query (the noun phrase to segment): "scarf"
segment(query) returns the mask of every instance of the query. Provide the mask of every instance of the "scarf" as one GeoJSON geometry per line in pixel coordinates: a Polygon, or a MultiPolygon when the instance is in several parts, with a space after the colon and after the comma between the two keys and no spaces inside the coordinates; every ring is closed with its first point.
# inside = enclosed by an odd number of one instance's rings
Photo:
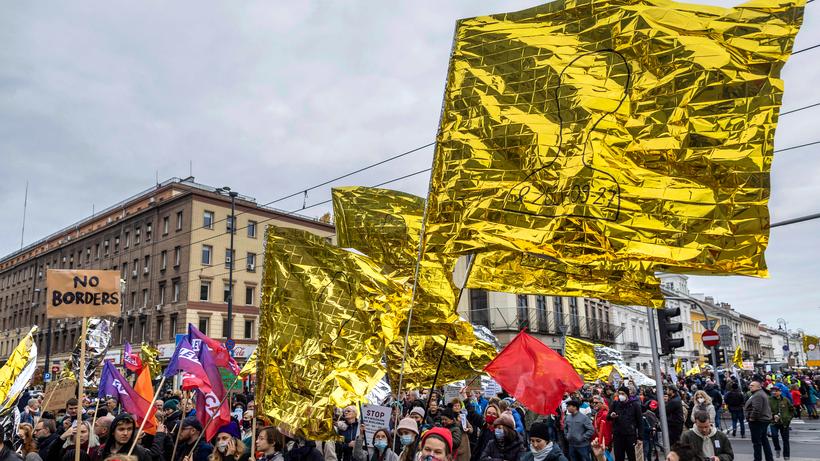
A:
{"type": "Polygon", "coordinates": [[[549,442],[543,449],[536,452],[533,452],[534,460],[535,461],[543,461],[552,450],[553,446],[553,442],[549,442]]]}

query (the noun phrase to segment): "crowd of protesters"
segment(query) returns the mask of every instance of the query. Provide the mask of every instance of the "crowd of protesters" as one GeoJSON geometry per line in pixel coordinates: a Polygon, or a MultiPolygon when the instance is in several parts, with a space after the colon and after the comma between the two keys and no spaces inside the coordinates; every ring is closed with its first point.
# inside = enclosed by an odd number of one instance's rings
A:
{"type": "Polygon", "coordinates": [[[291,436],[258,420],[255,442],[252,432],[255,405],[250,394],[233,394],[231,422],[219,428],[213,440],[204,440],[202,423],[196,418],[192,402],[178,391],[165,393],[156,403],[158,420],[157,434],[137,434],[139,425],[134,416],[120,411],[116,400],[80,404],[72,398],[57,412],[40,412],[41,398],[25,398],[15,436],[0,447],[0,461],[74,461],[76,432],[81,434],[81,461],[247,461],[252,458],[262,461],[613,461],[687,461],[692,460],[733,461],[732,439],[750,437],[753,444],[755,461],[773,461],[774,457],[790,458],[789,427],[794,418],[818,418],[816,408],[820,375],[767,375],[759,374],[744,378],[727,373],[698,375],[665,382],[663,403],[656,400],[655,388],[637,386],[628,380],[617,384],[589,383],[575,393],[565,395],[555,415],[537,415],[506,394],[488,396],[479,390],[463,391],[459,397],[444,401],[440,392],[410,391],[391,403],[395,412],[390,427],[378,428],[368,440],[356,406],[339,409],[335,426],[339,441],[310,441],[291,436]],[[664,456],[661,446],[662,432],[667,431],[673,448],[664,456]],[[662,428],[659,415],[660,404],[666,409],[668,425],[662,428]]]}

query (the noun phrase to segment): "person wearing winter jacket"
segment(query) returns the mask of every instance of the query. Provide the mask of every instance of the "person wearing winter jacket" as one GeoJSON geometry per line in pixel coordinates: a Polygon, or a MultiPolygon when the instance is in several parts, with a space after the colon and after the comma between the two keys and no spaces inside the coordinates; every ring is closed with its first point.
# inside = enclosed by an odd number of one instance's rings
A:
{"type": "Polygon", "coordinates": [[[256,439],[256,451],[262,453],[262,457],[258,461],[284,461],[283,450],[284,452],[284,437],[275,427],[264,427],[259,433],[256,439]]]}
{"type": "Polygon", "coordinates": [[[351,405],[343,409],[342,419],[336,422],[338,433],[345,440],[336,443],[336,451],[338,461],[353,461],[353,450],[360,430],[359,427],[358,416],[356,407],[351,405]]]}
{"type": "Polygon", "coordinates": [[[561,449],[559,444],[551,441],[547,424],[536,422],[531,425],[529,432],[530,450],[523,453],[518,461],[568,461],[561,449]]]}
{"type": "Polygon", "coordinates": [[[644,461],[650,461],[657,458],[657,453],[656,448],[658,440],[658,434],[660,427],[660,421],[657,414],[659,403],[655,400],[650,400],[643,415],[642,436],[644,461]],[[654,453],[654,457],[650,456],[654,453]]]}
{"type": "Polygon", "coordinates": [[[665,396],[665,402],[670,443],[674,443],[678,441],[682,433],[685,419],[682,402],[675,387],[669,387],[665,396]]]}
{"type": "Polygon", "coordinates": [[[418,446],[417,442],[419,434],[418,424],[415,420],[409,417],[404,417],[399,423],[397,429],[398,440],[402,448],[399,457],[399,461],[415,461],[416,454],[418,446]]]}
{"type": "Polygon", "coordinates": [[[596,412],[594,417],[593,426],[595,433],[595,437],[601,445],[608,449],[611,448],[612,442],[612,423],[608,418],[609,408],[604,399],[600,396],[595,396],[593,399],[593,407],[596,412]]]}
{"type": "Polygon", "coordinates": [[[710,415],[701,409],[694,412],[694,427],[683,434],[681,438],[681,442],[692,446],[696,454],[700,456],[700,459],[707,461],[734,461],[734,455],[730,440],[724,432],[718,431],[710,421],[710,415]]]}
{"type": "Polygon", "coordinates": [[[497,405],[491,402],[485,409],[484,418],[485,423],[480,426],[478,440],[476,449],[472,454],[472,461],[479,461],[482,454],[485,449],[494,438],[494,423],[501,414],[497,405]]]}
{"type": "Polygon", "coordinates": [[[451,408],[445,408],[441,413],[441,427],[450,430],[452,437],[454,456],[456,461],[469,461],[471,456],[469,438],[463,431],[459,416],[455,414],[451,408]]]}
{"type": "Polygon", "coordinates": [[[740,391],[737,383],[732,383],[731,388],[724,398],[724,402],[726,403],[732,419],[732,436],[736,438],[738,423],[740,427],[741,437],[745,439],[745,429],[743,408],[745,401],[744,395],[740,391]]]}
{"type": "Polygon", "coordinates": [[[761,461],[763,455],[767,461],[773,461],[772,453],[767,436],[767,428],[771,421],[772,417],[771,407],[769,403],[768,397],[759,380],[754,380],[748,385],[751,395],[744,405],[744,414],[749,424],[753,446],[754,461],[761,461]]]}
{"type": "Polygon", "coordinates": [[[625,457],[632,461],[636,460],[635,446],[638,440],[638,436],[643,426],[643,420],[640,405],[636,397],[630,398],[628,388],[622,387],[618,390],[617,399],[613,402],[607,417],[612,423],[613,445],[613,453],[616,461],[624,461],[625,457]]]}
{"type": "Polygon", "coordinates": [[[354,449],[353,459],[356,461],[399,461],[399,456],[392,450],[389,432],[387,428],[381,428],[376,431],[373,436],[369,446],[363,447],[362,438],[357,439],[354,449]]]}
{"type": "Polygon", "coordinates": [[[525,448],[518,434],[515,430],[515,425],[513,417],[510,412],[504,412],[494,421],[493,428],[493,439],[487,444],[480,457],[480,461],[518,461],[525,448]]]}
{"type": "Polygon", "coordinates": [[[567,413],[564,424],[564,431],[568,446],[568,451],[567,456],[570,461],[587,461],[591,455],[591,440],[593,439],[594,431],[592,423],[588,416],[582,414],[579,410],[580,405],[578,401],[571,400],[566,403],[567,413]]]}
{"type": "Polygon", "coordinates": [[[695,421],[694,416],[697,411],[705,411],[709,414],[711,423],[716,425],[715,423],[716,411],[711,398],[706,392],[699,390],[694,394],[694,404],[690,413],[690,419],[693,424],[695,421]]]}
{"type": "MultiPolygon", "coordinates": [[[[115,417],[111,424],[110,433],[107,443],[92,452],[91,461],[102,461],[112,455],[119,454],[127,454],[134,444],[132,454],[140,461],[151,461],[163,458],[163,447],[165,439],[165,428],[164,424],[159,425],[150,450],[143,447],[136,439],[138,428],[135,418],[129,413],[122,412],[115,417]]],[[[206,461],[198,458],[195,453],[194,461],[206,461]]]]}
{"type": "Polygon", "coordinates": [[[783,397],[780,388],[774,387],[769,399],[772,415],[772,422],[769,429],[776,455],[779,459],[781,449],[779,438],[782,438],[784,460],[788,460],[790,456],[789,431],[790,423],[794,415],[795,408],[789,400],[783,397]]]}

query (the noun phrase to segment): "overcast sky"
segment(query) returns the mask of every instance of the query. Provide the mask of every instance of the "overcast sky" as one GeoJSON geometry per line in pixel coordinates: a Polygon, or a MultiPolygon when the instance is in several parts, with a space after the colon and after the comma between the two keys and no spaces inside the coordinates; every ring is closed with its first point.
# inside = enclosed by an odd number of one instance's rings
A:
{"type": "MultiPolygon", "coordinates": [[[[434,140],[455,20],[464,17],[522,9],[539,4],[535,1],[436,1],[400,2],[218,2],[24,2],[3,10],[0,20],[0,202],[5,218],[0,223],[0,255],[19,249],[25,182],[30,181],[25,239],[27,244],[90,214],[93,206],[99,210],[153,185],[158,172],[160,180],[188,176],[190,160],[196,181],[215,186],[226,185],[263,203],[434,140]]],[[[690,279],[690,289],[732,304],[736,309],[774,325],[779,316],[789,321],[789,327],[820,333],[820,220],[773,230],[767,257],[772,278],[700,277],[690,279]]],[[[778,153],[773,164],[771,209],[774,221],[820,211],[820,147],[778,153]]],[[[786,65],[784,111],[820,101],[820,48],[794,56],[786,65]]],[[[777,149],[820,139],[820,107],[782,118],[776,135],[777,149]]],[[[430,167],[433,148],[426,148],[403,159],[351,178],[336,185],[371,185],[430,167]]],[[[820,2],[809,4],[795,50],[820,43],[820,2]]],[[[425,173],[390,185],[394,188],[424,195],[429,177],[425,173]]],[[[329,200],[329,187],[310,192],[307,204],[329,200]]],[[[288,211],[302,207],[302,197],[275,205],[288,211]]],[[[315,207],[305,213],[318,217],[330,207],[315,207]]],[[[737,2],[711,1],[730,7],[737,2]]]]}

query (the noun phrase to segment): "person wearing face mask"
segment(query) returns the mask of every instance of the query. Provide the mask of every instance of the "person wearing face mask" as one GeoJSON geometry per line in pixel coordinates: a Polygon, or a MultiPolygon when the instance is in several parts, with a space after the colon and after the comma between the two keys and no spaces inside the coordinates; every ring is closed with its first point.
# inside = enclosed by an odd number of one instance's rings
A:
{"type": "Polygon", "coordinates": [[[535,422],[531,427],[529,432],[530,450],[521,455],[520,461],[568,461],[558,444],[551,441],[549,433],[549,428],[545,423],[535,422]]]}
{"type": "Polygon", "coordinates": [[[699,390],[694,395],[694,404],[692,408],[690,418],[693,423],[695,422],[695,414],[699,411],[704,411],[708,413],[712,424],[715,424],[716,411],[711,398],[705,391],[699,390]]]}
{"type": "Polygon", "coordinates": [[[208,461],[248,461],[250,457],[250,453],[240,439],[241,435],[239,425],[233,420],[227,424],[219,428],[213,442],[214,449],[208,459],[208,461]]]}
{"type": "Polygon", "coordinates": [[[399,457],[392,449],[389,431],[385,428],[381,428],[375,432],[371,441],[370,446],[364,448],[361,439],[358,440],[354,449],[354,461],[399,461],[399,457]]]}
{"type": "Polygon", "coordinates": [[[336,422],[337,431],[345,440],[336,443],[336,453],[338,461],[352,461],[353,457],[353,450],[356,442],[355,441],[360,431],[356,407],[351,405],[343,409],[342,419],[336,422]]]}
{"type": "Polygon", "coordinates": [[[419,434],[418,426],[416,421],[408,416],[399,421],[397,429],[398,441],[402,448],[399,457],[399,461],[414,461],[415,459],[417,448],[416,440],[419,434]]]}
{"type": "Polygon", "coordinates": [[[247,409],[242,416],[241,423],[242,442],[247,446],[245,447],[250,447],[252,437],[253,427],[253,411],[247,409]]]}
{"type": "Polygon", "coordinates": [[[643,418],[640,404],[636,398],[629,399],[629,390],[625,386],[618,389],[617,400],[613,402],[607,418],[612,421],[613,447],[613,452],[616,461],[623,461],[625,457],[632,461],[636,461],[636,444],[638,441],[638,435],[643,426],[643,418]]]}
{"type": "Polygon", "coordinates": [[[483,421],[480,427],[477,444],[472,453],[472,461],[478,461],[481,454],[494,437],[494,423],[500,414],[499,406],[490,402],[485,410],[483,421]]]}
{"type": "Polygon", "coordinates": [[[579,411],[580,403],[574,400],[569,400],[566,405],[567,413],[565,417],[564,427],[564,431],[568,447],[568,451],[567,456],[570,461],[587,461],[590,457],[590,443],[594,434],[594,430],[590,418],[579,411]]]}
{"type": "Polygon", "coordinates": [[[493,438],[487,445],[481,454],[480,461],[517,461],[525,449],[521,439],[515,429],[515,424],[514,419],[511,413],[508,411],[503,413],[493,422],[493,438]]]}

